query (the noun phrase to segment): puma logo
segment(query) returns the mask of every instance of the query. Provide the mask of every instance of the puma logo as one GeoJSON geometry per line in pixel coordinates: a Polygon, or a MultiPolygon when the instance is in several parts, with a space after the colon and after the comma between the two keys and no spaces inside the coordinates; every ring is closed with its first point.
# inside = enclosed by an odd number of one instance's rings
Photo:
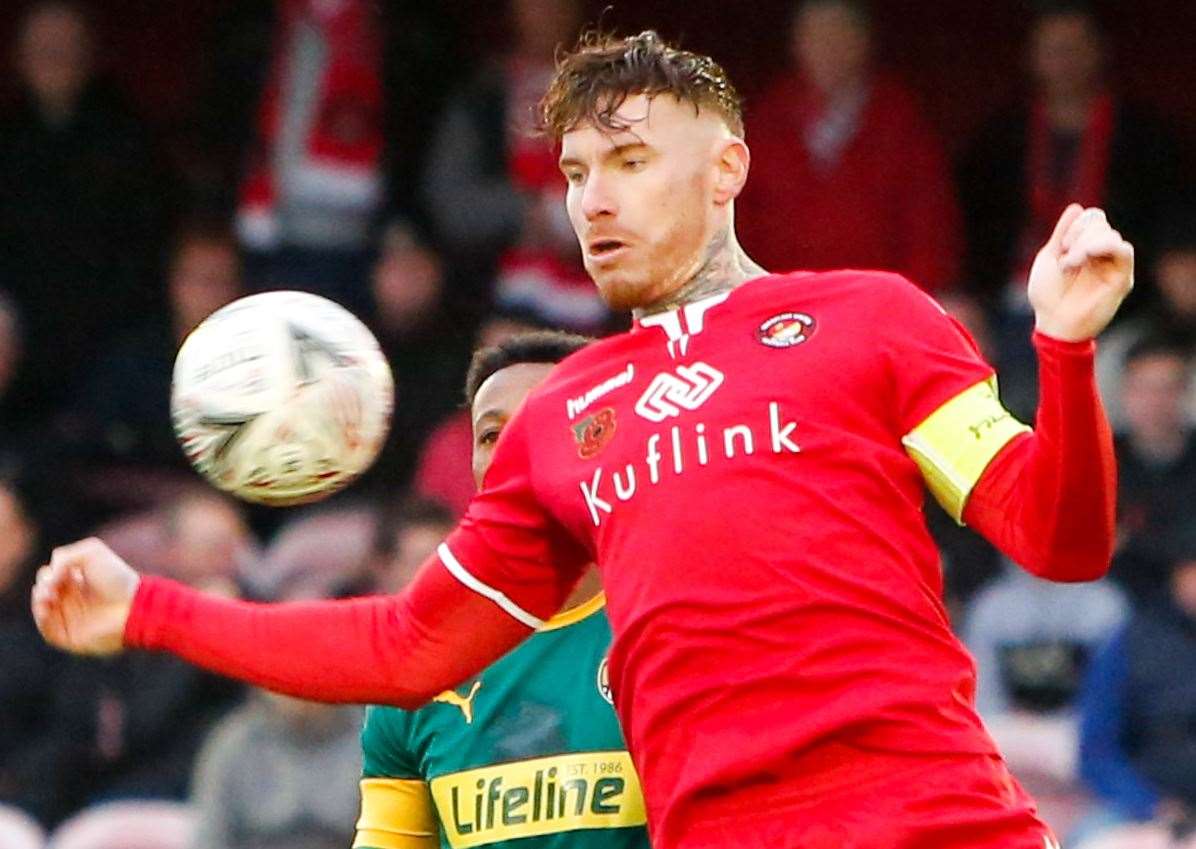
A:
{"type": "Polygon", "coordinates": [[[473,718],[473,700],[481,686],[482,682],[479,680],[474,682],[470,689],[468,696],[462,696],[453,690],[447,690],[433,698],[434,702],[453,705],[460,709],[463,714],[466,724],[472,724],[473,718]]]}

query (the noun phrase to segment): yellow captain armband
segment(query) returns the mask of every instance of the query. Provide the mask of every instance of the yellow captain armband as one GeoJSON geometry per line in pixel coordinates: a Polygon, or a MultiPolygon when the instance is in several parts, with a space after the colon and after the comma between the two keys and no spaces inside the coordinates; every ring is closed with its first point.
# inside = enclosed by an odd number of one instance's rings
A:
{"type": "Polygon", "coordinates": [[[422,779],[408,779],[365,778],[360,781],[362,805],[352,849],[434,849],[439,846],[438,824],[428,786],[422,779]]]}
{"type": "Polygon", "coordinates": [[[929,488],[943,508],[962,525],[962,515],[969,495],[993,457],[1012,439],[1030,428],[1012,416],[1000,403],[995,376],[967,389],[945,403],[901,439],[906,451],[918,466],[929,488]]]}

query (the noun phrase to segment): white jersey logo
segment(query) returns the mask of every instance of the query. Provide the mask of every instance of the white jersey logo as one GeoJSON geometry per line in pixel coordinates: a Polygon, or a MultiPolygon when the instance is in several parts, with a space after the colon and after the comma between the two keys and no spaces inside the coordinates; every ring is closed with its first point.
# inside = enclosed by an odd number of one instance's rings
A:
{"type": "Polygon", "coordinates": [[[635,373],[634,364],[629,363],[624,370],[612,377],[602,382],[577,398],[569,398],[566,402],[567,414],[570,419],[576,418],[596,400],[613,391],[630,383],[634,378],[635,373]]]}
{"type": "Polygon", "coordinates": [[[655,423],[659,423],[671,417],[678,417],[683,410],[693,411],[699,408],[724,382],[724,375],[706,363],[697,362],[690,366],[677,366],[675,373],[663,372],[657,374],[634,408],[639,415],[655,423]]]}
{"type": "Polygon", "coordinates": [[[667,350],[673,359],[686,356],[690,336],[700,334],[704,328],[706,312],[725,301],[731,292],[723,292],[694,302],[678,309],[646,316],[639,320],[641,327],[659,327],[665,332],[667,339],[667,350]]]}

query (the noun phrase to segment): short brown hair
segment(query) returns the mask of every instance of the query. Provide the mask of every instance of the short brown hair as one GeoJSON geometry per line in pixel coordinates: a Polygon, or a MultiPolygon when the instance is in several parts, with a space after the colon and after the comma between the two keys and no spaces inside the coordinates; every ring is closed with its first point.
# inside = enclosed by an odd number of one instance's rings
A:
{"type": "Polygon", "coordinates": [[[629,128],[614,116],[628,96],[642,94],[651,97],[667,92],[681,102],[693,105],[695,113],[704,108],[718,113],[736,135],[743,135],[741,99],[722,68],[711,57],[678,49],[664,42],[655,31],[647,30],[637,35],[620,38],[596,30],[583,34],[574,50],[558,57],[556,72],[539,107],[540,124],[544,133],[556,141],[585,121],[612,132],[629,128]]]}

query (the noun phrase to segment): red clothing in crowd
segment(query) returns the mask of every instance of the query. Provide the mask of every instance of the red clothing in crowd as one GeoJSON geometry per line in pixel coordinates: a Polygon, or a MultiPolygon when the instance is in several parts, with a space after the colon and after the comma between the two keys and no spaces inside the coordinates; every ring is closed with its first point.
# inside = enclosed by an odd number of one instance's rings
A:
{"type": "Polygon", "coordinates": [[[445,418],[428,437],[420,454],[414,480],[414,488],[418,495],[444,503],[458,516],[462,515],[476,492],[471,469],[472,439],[472,426],[468,411],[460,410],[445,418]]]}
{"type": "Polygon", "coordinates": [[[863,94],[850,135],[831,162],[820,162],[805,143],[812,126],[826,117],[819,94],[799,77],[788,77],[773,85],[748,112],[747,131],[752,177],[737,203],[737,230],[748,253],[765,267],[778,272],[794,269],[877,268],[899,272],[932,292],[955,284],[959,264],[961,223],[947,162],[940,144],[926,124],[907,89],[892,81],[877,78],[863,94]]]}

